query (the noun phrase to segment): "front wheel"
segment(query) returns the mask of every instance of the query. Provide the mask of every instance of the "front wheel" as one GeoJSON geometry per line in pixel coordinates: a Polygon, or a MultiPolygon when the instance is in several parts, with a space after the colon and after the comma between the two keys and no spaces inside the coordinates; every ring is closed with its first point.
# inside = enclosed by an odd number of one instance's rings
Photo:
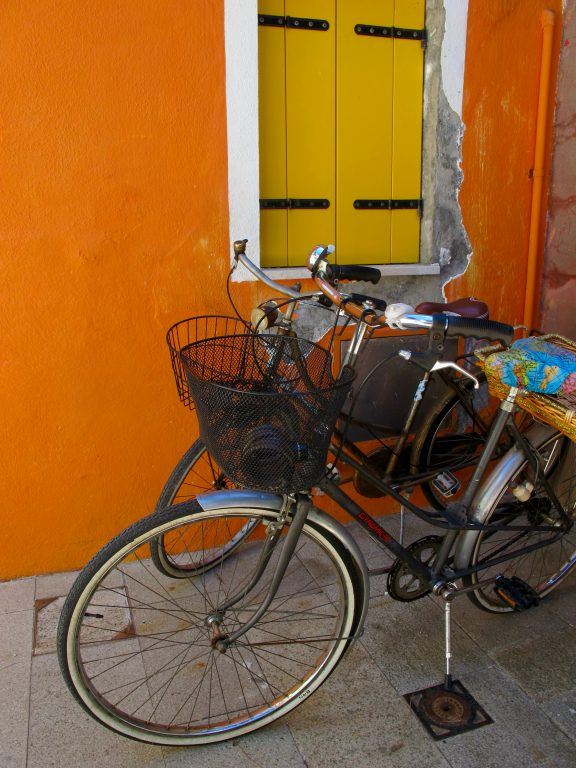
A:
{"type": "Polygon", "coordinates": [[[359,627],[363,603],[363,585],[352,557],[343,544],[313,520],[307,521],[274,600],[259,622],[222,653],[215,646],[215,625],[219,636],[231,634],[248,621],[264,599],[285,539],[282,535],[261,578],[252,586],[268,524],[277,520],[278,511],[239,508],[204,511],[195,501],[167,508],[129,527],[100,551],[82,571],[64,604],[58,631],[58,655],[66,683],[78,701],[95,719],[118,733],[145,742],[173,745],[205,744],[232,738],[263,726],[290,711],[317,689],[337,665],[359,627]],[[161,536],[171,555],[186,547],[190,557],[201,562],[247,524],[251,529],[231,556],[223,558],[210,570],[176,580],[159,573],[150,558],[150,545],[161,536]],[[230,609],[221,608],[232,595],[241,597],[230,609]]]}

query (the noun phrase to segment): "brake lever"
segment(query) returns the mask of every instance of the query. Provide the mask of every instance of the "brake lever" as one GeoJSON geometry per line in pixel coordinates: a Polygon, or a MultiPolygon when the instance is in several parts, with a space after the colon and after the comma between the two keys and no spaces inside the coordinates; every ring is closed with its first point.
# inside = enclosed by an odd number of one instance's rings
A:
{"type": "Polygon", "coordinates": [[[431,369],[431,373],[432,372],[445,369],[452,368],[457,371],[464,376],[467,377],[473,381],[475,389],[479,389],[480,384],[477,378],[468,371],[463,368],[457,364],[451,361],[437,361],[431,369]]]}

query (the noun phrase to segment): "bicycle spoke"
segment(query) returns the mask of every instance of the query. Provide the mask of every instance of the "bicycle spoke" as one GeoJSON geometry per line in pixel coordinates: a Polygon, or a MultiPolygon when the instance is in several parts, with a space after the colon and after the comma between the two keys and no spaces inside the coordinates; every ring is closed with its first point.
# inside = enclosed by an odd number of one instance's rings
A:
{"type": "MultiPolygon", "coordinates": [[[[250,589],[267,539],[260,537],[267,525],[261,513],[217,515],[201,511],[195,516],[186,515],[186,522],[162,527],[167,555],[183,563],[211,563],[187,578],[169,578],[146,557],[146,540],[141,536],[131,549],[123,546],[122,557],[99,571],[106,574],[106,583],[98,576],[84,599],[85,612],[76,612],[75,652],[78,668],[77,678],[86,690],[83,700],[94,699],[124,728],[178,738],[240,729],[280,713],[299,689],[308,693],[318,684],[320,671],[340,656],[352,634],[352,598],[342,579],[346,565],[336,565],[333,546],[322,546],[323,537],[303,533],[284,578],[265,615],[228,647],[217,651],[217,641],[238,631],[252,618],[266,596],[285,542],[281,536],[256,584],[250,589]],[[233,598],[232,607],[217,613],[215,607],[233,598]],[[226,543],[234,542],[234,554],[227,556],[226,543]],[[123,586],[115,587],[117,577],[123,586]]],[[[153,519],[145,522],[155,531],[153,519]]]]}

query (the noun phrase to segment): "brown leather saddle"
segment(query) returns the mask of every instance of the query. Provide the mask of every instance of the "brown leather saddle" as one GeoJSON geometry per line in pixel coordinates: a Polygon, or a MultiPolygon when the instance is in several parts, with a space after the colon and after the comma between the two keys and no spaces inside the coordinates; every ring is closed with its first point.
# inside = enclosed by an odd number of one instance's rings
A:
{"type": "Polygon", "coordinates": [[[423,302],[416,306],[415,311],[420,314],[451,313],[468,318],[489,319],[489,311],[488,307],[484,302],[468,297],[445,303],[423,302]]]}

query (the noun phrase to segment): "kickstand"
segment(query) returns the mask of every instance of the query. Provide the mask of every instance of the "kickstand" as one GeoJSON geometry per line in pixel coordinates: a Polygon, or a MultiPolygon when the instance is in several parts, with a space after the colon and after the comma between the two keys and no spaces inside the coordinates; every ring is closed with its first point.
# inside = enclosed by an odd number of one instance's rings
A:
{"type": "Polygon", "coordinates": [[[446,691],[451,690],[453,682],[451,672],[451,660],[452,656],[451,647],[451,607],[452,597],[445,597],[445,604],[444,614],[445,622],[445,668],[444,687],[446,691]]]}
{"type": "Polygon", "coordinates": [[[405,514],[405,509],[404,505],[401,505],[400,512],[400,523],[399,542],[402,547],[404,543],[405,514]]]}

